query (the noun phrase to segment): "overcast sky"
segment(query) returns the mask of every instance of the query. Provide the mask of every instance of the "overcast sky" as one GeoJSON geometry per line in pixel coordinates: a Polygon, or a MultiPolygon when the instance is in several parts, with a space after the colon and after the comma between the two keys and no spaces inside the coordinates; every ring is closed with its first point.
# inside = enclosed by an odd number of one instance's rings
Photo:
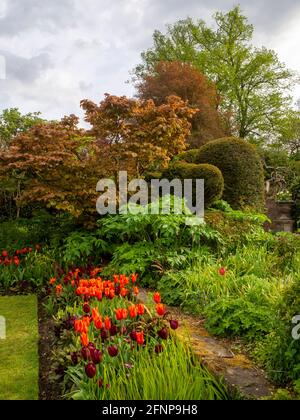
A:
{"type": "MultiPolygon", "coordinates": [[[[6,61],[6,80],[0,80],[1,102],[0,110],[10,107],[18,107],[24,112],[41,111],[44,117],[51,119],[72,113],[81,115],[79,104],[81,99],[89,98],[99,102],[105,92],[120,95],[133,95],[132,85],[124,83],[130,78],[129,71],[140,62],[140,51],[152,46],[152,34],[155,29],[164,30],[165,25],[188,16],[204,19],[211,23],[211,15],[218,10],[227,11],[238,3],[255,27],[255,44],[259,46],[264,45],[275,50],[288,67],[300,72],[300,0],[241,0],[237,2],[230,0],[0,0],[0,78],[3,77],[3,62],[6,61]]],[[[300,97],[300,86],[294,92],[295,99],[300,97]]]]}

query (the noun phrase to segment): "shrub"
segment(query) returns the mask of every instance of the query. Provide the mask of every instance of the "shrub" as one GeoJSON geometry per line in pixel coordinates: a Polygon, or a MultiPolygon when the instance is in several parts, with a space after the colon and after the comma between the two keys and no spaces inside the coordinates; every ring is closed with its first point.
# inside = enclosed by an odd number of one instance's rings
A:
{"type": "MultiPolygon", "coordinates": [[[[179,178],[180,179],[204,179],[204,184],[205,206],[207,207],[222,197],[224,186],[224,180],[221,171],[216,167],[212,165],[208,164],[204,164],[200,165],[186,162],[182,161],[176,161],[167,169],[163,172],[163,177],[169,179],[179,178]]],[[[194,192],[194,200],[195,198],[195,190],[194,192]]]]}
{"type": "Polygon", "coordinates": [[[224,189],[223,198],[235,209],[249,207],[260,209],[264,208],[264,173],[261,160],[254,146],[248,143],[244,140],[232,137],[219,139],[210,142],[200,148],[197,153],[194,151],[189,151],[186,155],[186,159],[198,164],[210,164],[214,165],[220,169],[224,178],[224,189]]]}
{"type": "Polygon", "coordinates": [[[260,345],[255,353],[258,358],[269,373],[271,379],[279,383],[287,383],[293,380],[299,380],[300,366],[300,340],[295,340],[292,336],[292,330],[295,325],[292,322],[293,317],[300,314],[300,275],[285,289],[282,299],[277,306],[278,318],[276,324],[276,329],[270,333],[260,345]]]}

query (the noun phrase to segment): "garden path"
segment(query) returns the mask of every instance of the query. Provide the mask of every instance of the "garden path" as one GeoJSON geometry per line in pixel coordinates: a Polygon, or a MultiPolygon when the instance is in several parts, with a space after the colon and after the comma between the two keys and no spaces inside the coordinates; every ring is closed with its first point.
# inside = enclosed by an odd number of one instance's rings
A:
{"type": "MultiPolygon", "coordinates": [[[[194,352],[201,360],[204,365],[213,373],[224,378],[229,388],[240,393],[247,398],[256,399],[267,397],[271,397],[275,389],[268,381],[265,372],[257,367],[246,355],[242,353],[236,341],[221,339],[211,336],[204,326],[204,320],[196,316],[183,314],[178,308],[168,307],[168,311],[174,319],[178,319],[181,327],[177,331],[178,336],[184,340],[189,341],[193,348],[194,352]]],[[[147,298],[147,291],[141,290],[138,298],[146,304],[147,298]]]]}

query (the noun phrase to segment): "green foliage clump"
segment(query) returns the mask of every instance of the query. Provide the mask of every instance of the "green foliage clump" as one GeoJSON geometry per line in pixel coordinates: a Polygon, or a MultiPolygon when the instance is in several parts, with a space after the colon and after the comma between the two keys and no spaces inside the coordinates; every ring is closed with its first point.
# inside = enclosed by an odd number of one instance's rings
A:
{"type": "MultiPolygon", "coordinates": [[[[221,171],[216,167],[212,165],[208,164],[204,164],[200,165],[186,162],[182,161],[176,161],[167,169],[163,172],[163,177],[169,179],[194,179],[192,180],[200,179],[204,179],[204,190],[205,206],[208,207],[214,202],[221,198],[223,193],[224,185],[224,180],[221,171]]],[[[195,199],[196,191],[194,186],[193,198],[195,199]]]]}
{"type": "Polygon", "coordinates": [[[201,147],[196,155],[191,158],[198,164],[210,164],[219,168],[224,178],[224,188],[223,199],[227,201],[234,209],[247,208],[254,208],[262,210],[264,207],[264,173],[261,159],[254,146],[241,139],[231,137],[214,140],[201,147]]]}
{"type": "Polygon", "coordinates": [[[277,306],[276,328],[270,333],[260,345],[256,351],[256,356],[262,363],[269,373],[270,377],[275,381],[279,383],[288,383],[299,380],[300,374],[300,339],[295,339],[292,335],[292,329],[297,326],[292,322],[294,317],[300,314],[300,279],[299,274],[286,288],[283,292],[282,297],[277,306]]]}

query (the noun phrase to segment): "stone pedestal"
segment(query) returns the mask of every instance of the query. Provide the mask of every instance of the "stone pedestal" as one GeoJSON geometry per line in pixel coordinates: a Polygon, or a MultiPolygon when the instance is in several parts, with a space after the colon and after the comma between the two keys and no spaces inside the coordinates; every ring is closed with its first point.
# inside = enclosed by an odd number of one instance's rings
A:
{"type": "Polygon", "coordinates": [[[292,209],[294,202],[290,201],[277,202],[272,199],[268,199],[266,204],[268,211],[268,217],[271,219],[272,223],[265,226],[266,230],[270,230],[276,232],[284,231],[287,232],[293,232],[295,228],[295,222],[292,217],[292,209]]]}

